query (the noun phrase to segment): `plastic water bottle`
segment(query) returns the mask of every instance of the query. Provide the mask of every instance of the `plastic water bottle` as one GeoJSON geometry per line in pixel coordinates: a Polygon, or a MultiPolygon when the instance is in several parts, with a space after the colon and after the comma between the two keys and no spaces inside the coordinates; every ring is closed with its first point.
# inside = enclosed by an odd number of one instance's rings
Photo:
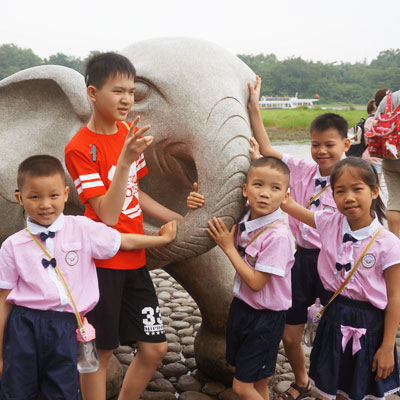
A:
{"type": "Polygon", "coordinates": [[[315,303],[308,308],[307,317],[307,322],[304,333],[304,339],[305,343],[308,347],[312,347],[315,337],[319,322],[319,319],[314,318],[323,308],[319,298],[317,298],[315,303]]]}
{"type": "Polygon", "coordinates": [[[89,324],[86,318],[84,318],[83,323],[86,333],[84,336],[79,328],[76,330],[77,334],[77,368],[80,373],[87,373],[96,372],[99,367],[99,363],[98,356],[95,343],[95,330],[93,326],[89,324]]]}

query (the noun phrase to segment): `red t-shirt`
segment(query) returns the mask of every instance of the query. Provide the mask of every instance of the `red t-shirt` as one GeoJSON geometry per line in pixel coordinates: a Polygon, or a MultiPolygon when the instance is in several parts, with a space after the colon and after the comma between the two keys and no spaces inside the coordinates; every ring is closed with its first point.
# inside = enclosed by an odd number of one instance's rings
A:
{"type": "MultiPolygon", "coordinates": [[[[120,153],[124,144],[128,130],[124,123],[117,121],[118,130],[115,134],[109,135],[98,134],[89,130],[87,126],[79,130],[66,146],[65,151],[65,162],[83,204],[86,205],[85,216],[95,221],[101,221],[88,201],[91,198],[106,194],[113,178],[120,153]]],[[[122,233],[130,233],[143,234],[143,215],[138,200],[138,180],[148,173],[143,153],[142,152],[135,162],[131,165],[127,184],[126,197],[117,225],[112,227],[122,233]]],[[[144,249],[128,251],[120,251],[112,258],[105,260],[94,260],[97,267],[116,269],[136,269],[144,266],[146,262],[144,249]]]]}

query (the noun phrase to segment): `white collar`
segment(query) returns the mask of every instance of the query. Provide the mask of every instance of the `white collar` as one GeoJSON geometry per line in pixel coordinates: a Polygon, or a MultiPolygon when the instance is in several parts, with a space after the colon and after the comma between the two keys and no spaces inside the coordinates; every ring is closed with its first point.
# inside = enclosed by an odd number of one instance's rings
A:
{"type": "Polygon", "coordinates": [[[327,184],[330,184],[330,176],[321,176],[320,172],[319,167],[318,167],[315,174],[313,178],[314,180],[319,179],[327,182],[327,184]]]}
{"type": "Polygon", "coordinates": [[[64,215],[62,212],[53,223],[48,227],[43,226],[35,223],[30,220],[30,217],[27,218],[27,226],[33,235],[34,234],[38,234],[44,232],[48,233],[50,231],[52,232],[56,232],[62,229],[64,224],[64,215]]]}
{"type": "Polygon", "coordinates": [[[248,211],[241,220],[240,223],[244,223],[246,232],[248,233],[263,227],[281,218],[282,213],[280,208],[279,208],[272,213],[249,221],[251,210],[248,211]]]}
{"type": "Polygon", "coordinates": [[[355,231],[352,231],[348,223],[347,218],[343,218],[343,235],[346,233],[351,234],[356,240],[360,241],[369,237],[373,235],[381,226],[376,216],[375,217],[373,221],[372,221],[370,225],[355,231]]]}

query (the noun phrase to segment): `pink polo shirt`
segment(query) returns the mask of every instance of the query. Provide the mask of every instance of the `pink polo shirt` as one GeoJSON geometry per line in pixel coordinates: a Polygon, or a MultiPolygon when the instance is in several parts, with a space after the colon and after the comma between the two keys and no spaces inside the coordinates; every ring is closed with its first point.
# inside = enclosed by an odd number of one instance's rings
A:
{"type": "MultiPolygon", "coordinates": [[[[320,186],[316,186],[317,179],[326,182],[326,186],[330,184],[330,176],[321,177],[317,162],[296,158],[284,153],[282,160],[289,167],[290,173],[290,193],[293,199],[302,206],[307,207],[308,202],[323,188],[320,186]]],[[[289,226],[295,238],[296,244],[304,248],[312,249],[317,248],[321,248],[321,240],[316,230],[289,216],[289,226]]],[[[336,210],[336,205],[333,198],[333,194],[330,187],[318,197],[320,205],[316,206],[315,203],[307,208],[313,211],[322,210],[336,210]]]]}
{"type": "MultiPolygon", "coordinates": [[[[370,226],[352,232],[345,216],[338,212],[319,212],[315,213],[315,222],[322,241],[322,246],[318,261],[318,271],[325,289],[330,291],[335,292],[350,272],[343,269],[337,271],[336,262],[343,264],[350,263],[352,268],[364,250],[372,237],[378,229],[382,227],[376,217],[370,226]],[[356,244],[350,241],[343,243],[343,236],[346,232],[350,234],[357,240],[356,244]]],[[[383,273],[385,269],[395,265],[400,265],[400,240],[391,232],[384,230],[363,258],[356,272],[340,294],[355,300],[367,301],[379,309],[385,309],[387,305],[387,292],[383,273]]]]}
{"type": "MultiPolygon", "coordinates": [[[[117,231],[101,223],[95,222],[83,216],[65,216],[61,214],[53,224],[48,228],[32,223],[28,218],[27,225],[31,232],[40,240],[39,236],[41,232],[55,232],[55,239],[49,238],[43,243],[50,254],[55,258],[60,269],[66,280],[79,311],[83,315],[92,309],[98,301],[99,293],[96,269],[93,259],[102,259],[109,258],[116,254],[120,246],[121,237],[117,231]]],[[[42,259],[47,258],[25,229],[7,238],[2,245],[0,251],[0,289],[12,289],[7,298],[7,302],[34,309],[74,312],[64,287],[61,283],[54,269],[50,266],[43,268],[42,259]]]]}
{"type": "Polygon", "coordinates": [[[294,260],[290,237],[290,233],[282,217],[282,213],[280,209],[268,215],[249,221],[250,211],[244,216],[238,225],[236,232],[235,245],[239,245],[243,247],[266,226],[278,221],[280,222],[269,229],[265,232],[246,248],[244,259],[247,264],[253,269],[270,274],[270,278],[262,290],[255,292],[236,274],[234,282],[234,295],[255,309],[267,309],[277,311],[286,310],[291,307],[291,270],[294,260]]]}

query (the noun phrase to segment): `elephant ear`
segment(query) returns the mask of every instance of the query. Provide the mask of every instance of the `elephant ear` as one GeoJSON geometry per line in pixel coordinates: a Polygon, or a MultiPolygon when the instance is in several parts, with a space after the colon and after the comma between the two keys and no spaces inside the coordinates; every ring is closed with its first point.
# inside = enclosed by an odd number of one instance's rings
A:
{"type": "Polygon", "coordinates": [[[37,154],[50,154],[64,161],[64,147],[72,137],[89,119],[91,110],[89,101],[86,95],[86,88],[82,74],[63,66],[48,65],[26,69],[0,81],[0,147],[2,152],[0,160],[0,196],[7,201],[15,202],[13,192],[16,187],[16,173],[18,165],[27,157],[37,154]]]}

